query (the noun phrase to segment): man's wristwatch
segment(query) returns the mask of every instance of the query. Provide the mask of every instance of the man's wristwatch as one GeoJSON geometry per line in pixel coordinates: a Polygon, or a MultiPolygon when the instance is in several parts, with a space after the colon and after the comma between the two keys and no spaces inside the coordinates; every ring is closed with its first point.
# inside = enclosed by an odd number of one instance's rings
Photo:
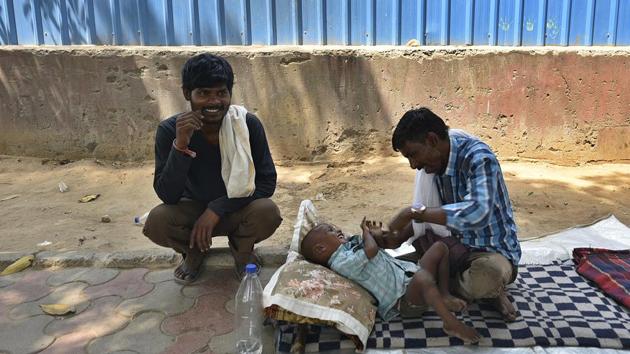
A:
{"type": "Polygon", "coordinates": [[[415,219],[419,219],[423,215],[427,208],[425,205],[421,205],[417,207],[412,206],[410,209],[412,213],[412,218],[415,219]]]}

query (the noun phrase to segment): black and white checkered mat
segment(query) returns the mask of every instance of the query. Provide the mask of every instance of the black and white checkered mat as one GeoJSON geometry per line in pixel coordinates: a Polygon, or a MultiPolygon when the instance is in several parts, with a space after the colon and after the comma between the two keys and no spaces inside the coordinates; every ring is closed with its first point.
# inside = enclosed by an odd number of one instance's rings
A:
{"type": "MultiPolygon", "coordinates": [[[[473,304],[466,313],[457,314],[461,320],[477,329],[482,336],[479,346],[492,347],[573,346],[612,348],[630,348],[630,313],[612,299],[607,297],[591,283],[576,273],[573,265],[521,266],[516,282],[509,286],[509,294],[520,314],[514,323],[505,323],[497,312],[485,304],[473,304]]],[[[368,348],[418,348],[463,345],[461,340],[446,336],[441,327],[443,322],[431,310],[418,319],[398,319],[388,322],[377,321],[368,341],[368,348]]],[[[336,349],[353,348],[353,343],[334,329],[311,326],[307,339],[306,352],[319,352],[336,349]]],[[[297,327],[292,325],[280,325],[278,350],[288,353],[297,327]]]]}

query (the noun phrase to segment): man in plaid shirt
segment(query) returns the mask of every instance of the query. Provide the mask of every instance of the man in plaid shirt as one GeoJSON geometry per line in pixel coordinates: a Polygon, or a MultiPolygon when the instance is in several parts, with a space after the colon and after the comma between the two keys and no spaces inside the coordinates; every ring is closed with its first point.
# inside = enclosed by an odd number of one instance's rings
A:
{"type": "Polygon", "coordinates": [[[451,250],[449,257],[454,293],[469,301],[484,299],[494,305],[507,321],[514,321],[517,312],[505,294],[504,287],[515,280],[521,253],[511,204],[498,160],[487,144],[476,138],[460,131],[451,131],[441,118],[426,107],[407,111],[398,123],[392,138],[393,149],[408,159],[411,168],[435,175],[434,180],[442,203],[441,207],[414,206],[402,209],[390,224],[390,232],[386,247],[396,248],[414,236],[412,221],[445,225],[450,231],[453,237],[441,238],[429,230],[413,243],[417,251],[424,252],[435,241],[445,242],[451,250]]]}

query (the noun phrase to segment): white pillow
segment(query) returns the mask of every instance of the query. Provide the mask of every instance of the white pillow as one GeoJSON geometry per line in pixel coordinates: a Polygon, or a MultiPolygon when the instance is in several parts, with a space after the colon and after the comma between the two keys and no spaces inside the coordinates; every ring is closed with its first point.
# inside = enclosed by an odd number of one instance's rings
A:
{"type": "Polygon", "coordinates": [[[287,257],[287,263],[296,259],[304,259],[300,251],[301,242],[309,231],[318,224],[319,220],[318,221],[317,211],[312,201],[307,199],[302,201],[300,205],[294,226],[294,230],[288,256],[287,257]]]}

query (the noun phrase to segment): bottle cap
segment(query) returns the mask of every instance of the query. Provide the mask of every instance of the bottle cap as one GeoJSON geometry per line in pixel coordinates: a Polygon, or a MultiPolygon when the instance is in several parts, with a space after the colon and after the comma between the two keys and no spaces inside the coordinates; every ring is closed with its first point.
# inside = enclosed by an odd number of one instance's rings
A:
{"type": "Polygon", "coordinates": [[[247,274],[256,273],[257,271],[257,265],[252,263],[246,265],[245,269],[247,274]]]}

